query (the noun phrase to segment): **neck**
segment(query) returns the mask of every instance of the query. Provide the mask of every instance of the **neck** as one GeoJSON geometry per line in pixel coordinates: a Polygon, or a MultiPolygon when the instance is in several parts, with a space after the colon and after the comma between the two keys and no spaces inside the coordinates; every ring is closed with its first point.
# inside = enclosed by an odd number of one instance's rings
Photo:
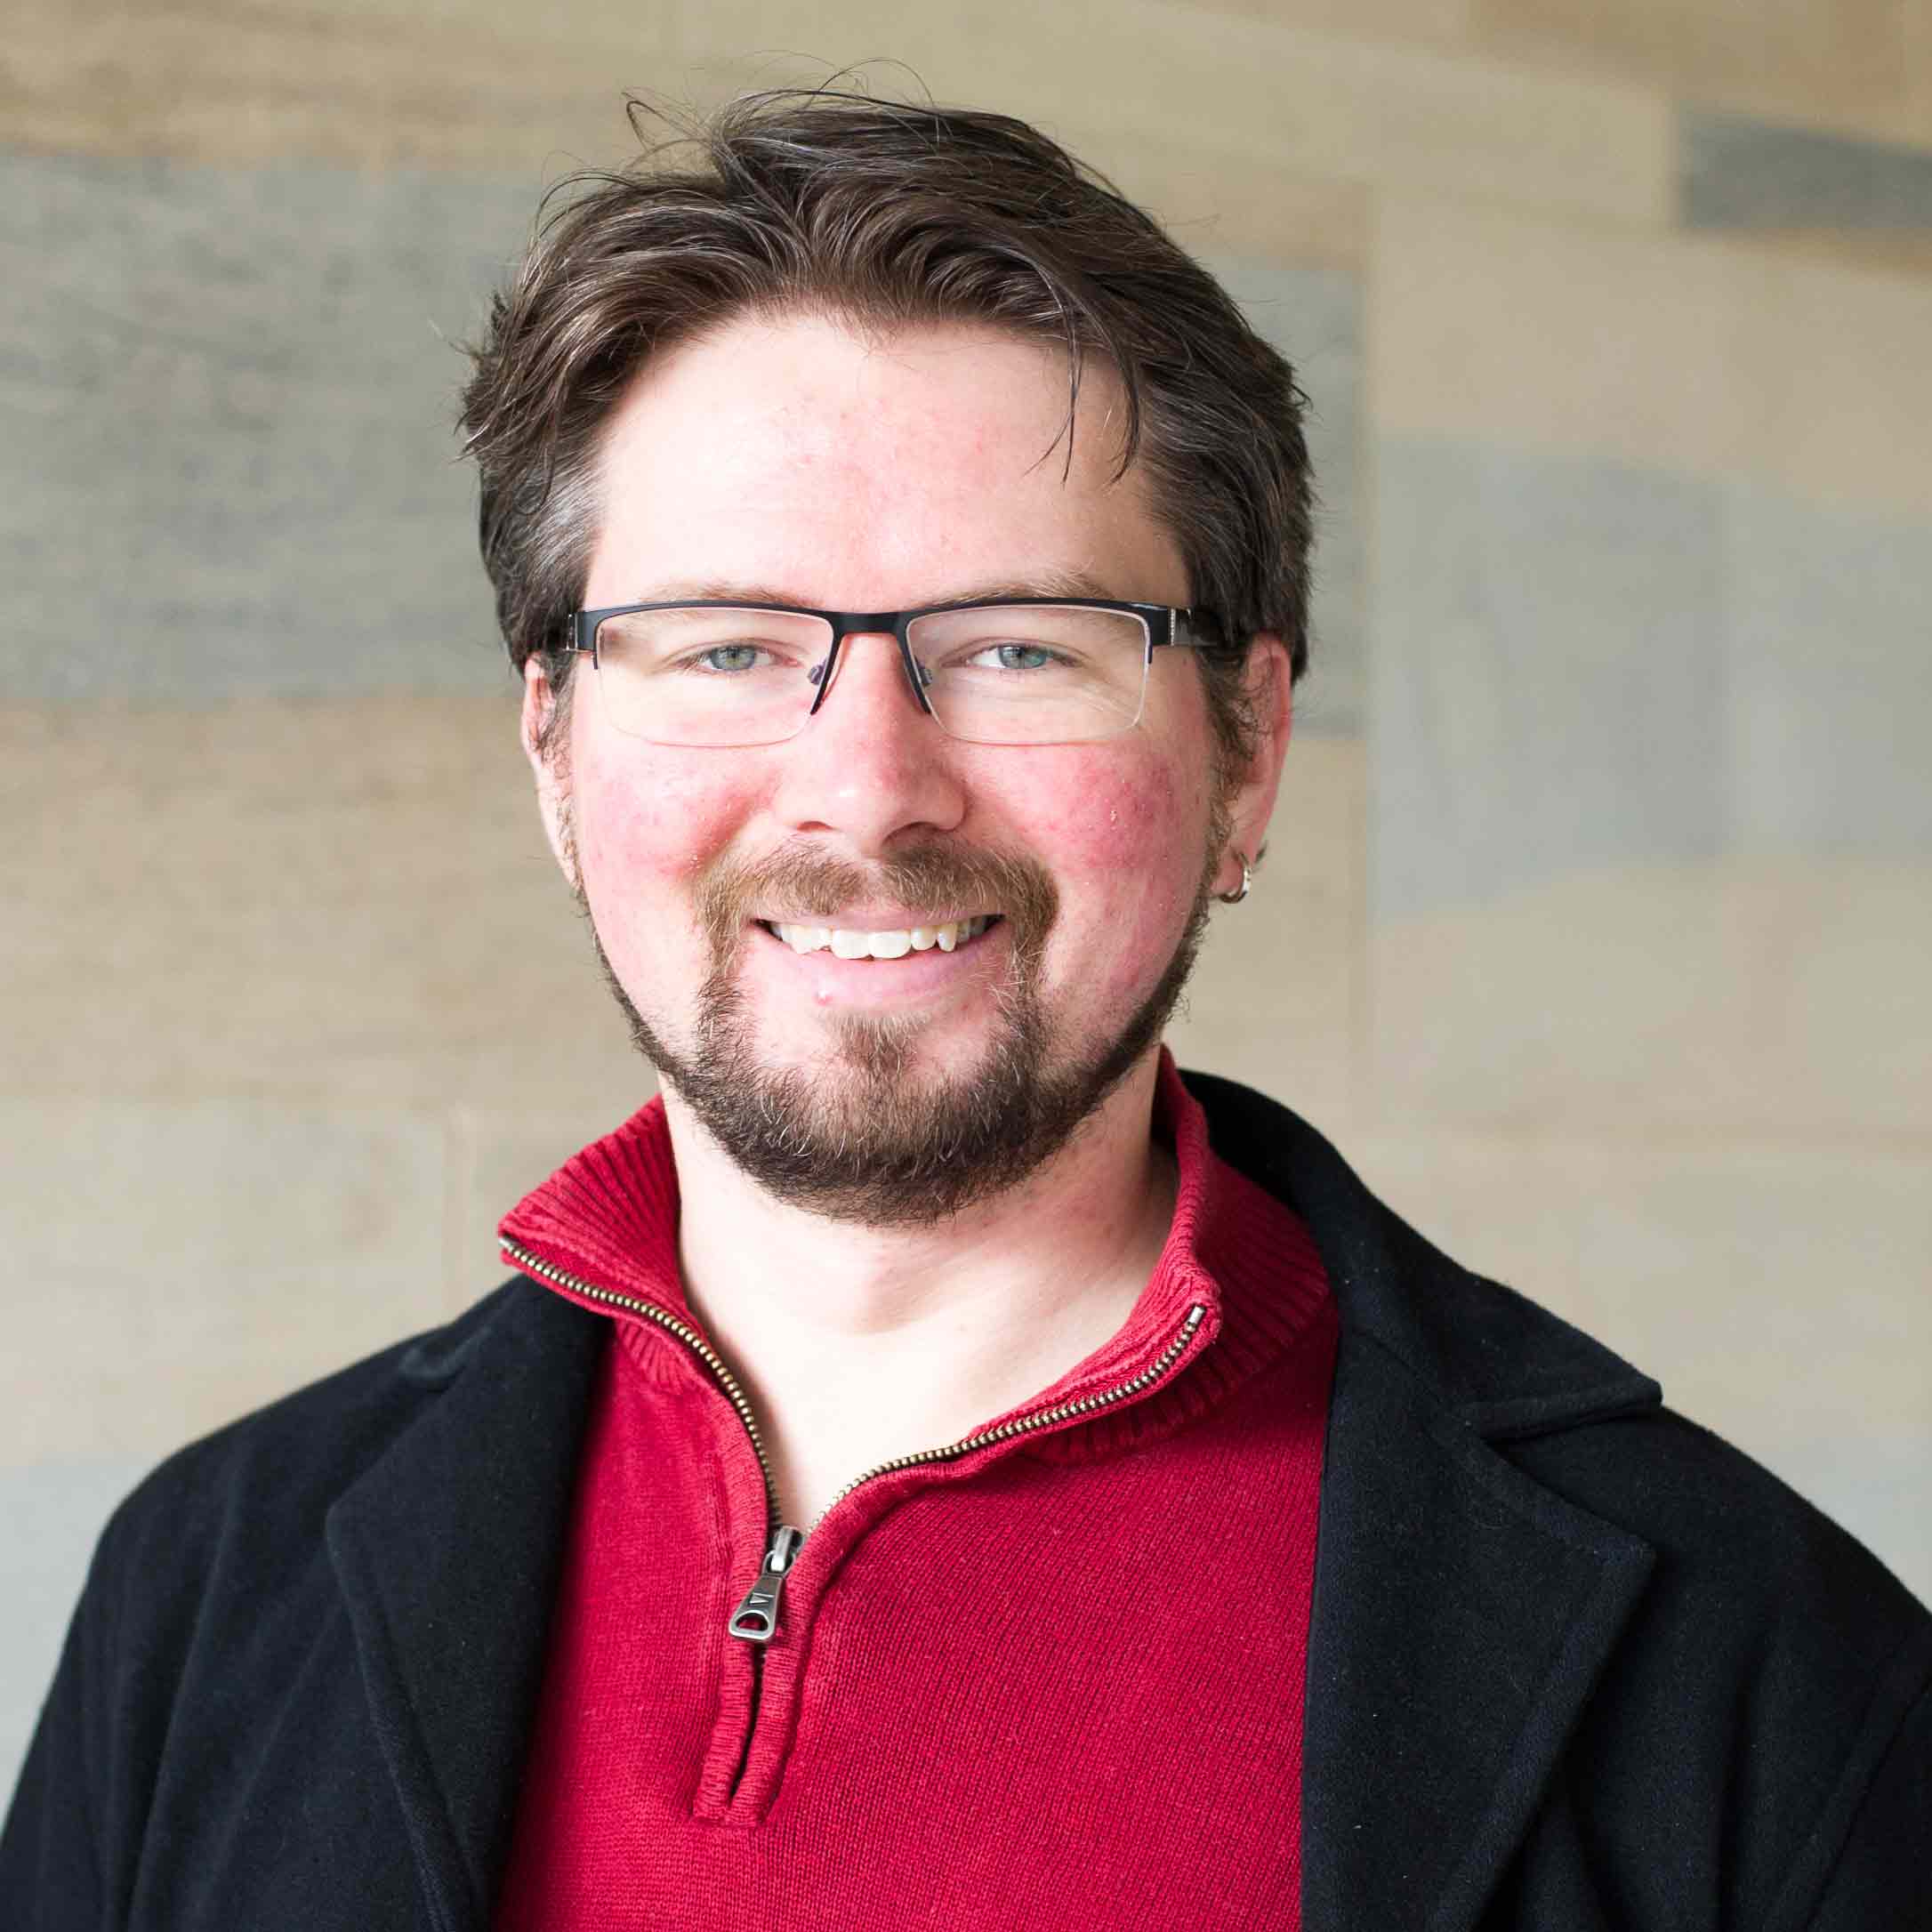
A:
{"type": "Polygon", "coordinates": [[[691,1306],[747,1389],[772,1448],[786,1521],[811,1522],[834,1489],[875,1462],[951,1441],[1047,1386],[1119,1330],[1154,1268],[1171,1222],[1177,1181],[1171,1159],[1150,1133],[1158,1053],[1151,1051],[1068,1145],[1023,1185],[931,1226],[877,1228],[826,1219],[775,1198],[736,1167],[667,1088],[664,1104],[680,1177],[680,1261],[691,1306]]]}

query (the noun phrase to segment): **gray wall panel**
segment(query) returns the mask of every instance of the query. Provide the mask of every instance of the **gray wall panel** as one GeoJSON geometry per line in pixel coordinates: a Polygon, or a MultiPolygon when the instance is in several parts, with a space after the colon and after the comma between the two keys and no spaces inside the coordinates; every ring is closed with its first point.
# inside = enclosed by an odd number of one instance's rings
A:
{"type": "Polygon", "coordinates": [[[1932,229],[1932,152],[1687,109],[1679,113],[1680,219],[1690,228],[1904,229],[1932,229]]]}
{"type": "Polygon", "coordinates": [[[21,695],[57,702],[117,695],[139,703],[197,704],[242,692],[336,692],[394,685],[473,688],[506,676],[471,535],[473,484],[455,459],[451,405],[465,367],[449,342],[471,331],[483,291],[527,229],[534,186],[294,165],[248,169],[10,155],[0,158],[0,638],[21,695]]]}
{"type": "Polygon", "coordinates": [[[1728,838],[1743,849],[1876,857],[1932,856],[1932,526],[1797,504],[1759,487],[1740,485],[1727,490],[1725,503],[1729,755],[1728,838]]]}
{"type": "Polygon", "coordinates": [[[1795,500],[1764,485],[1701,480],[1591,459],[1413,438],[1386,439],[1379,457],[1381,567],[1373,704],[1373,906],[1382,914],[1427,911],[1600,866],[1737,855],[1920,859],[1932,847],[1932,527],[1795,500]]]}
{"type": "Polygon", "coordinates": [[[0,1543],[0,1793],[10,1793],[54,1672],[65,1632],[85,1580],[95,1542],[113,1509],[145,1471],[146,1461],[124,1457],[98,1460],[63,1460],[0,1469],[0,1522],[7,1526],[0,1543]]]}
{"type": "Polygon", "coordinates": [[[1352,736],[1362,729],[1364,703],[1365,531],[1360,490],[1363,411],[1362,294],[1358,278],[1337,270],[1282,268],[1212,258],[1207,263],[1241,302],[1254,327],[1291,361],[1311,403],[1305,427],[1318,495],[1309,672],[1297,691],[1297,729],[1325,736],[1352,736]]]}
{"type": "Polygon", "coordinates": [[[1588,869],[1653,857],[1707,857],[1718,848],[1720,821],[1721,669],[1719,495],[1709,484],[1603,460],[1414,438],[1389,438],[1378,447],[1378,581],[1371,687],[1372,907],[1396,915],[1483,898],[1588,869]]]}

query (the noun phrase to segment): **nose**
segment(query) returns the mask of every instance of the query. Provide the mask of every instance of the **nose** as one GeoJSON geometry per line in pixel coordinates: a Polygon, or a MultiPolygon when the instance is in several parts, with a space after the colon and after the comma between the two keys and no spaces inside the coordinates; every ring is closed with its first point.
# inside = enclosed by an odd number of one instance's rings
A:
{"type": "Polygon", "coordinates": [[[905,673],[895,636],[871,632],[848,634],[840,647],[831,688],[796,737],[778,748],[783,764],[774,807],[792,831],[835,834],[855,856],[879,857],[906,831],[951,832],[964,816],[966,801],[950,741],[914,696],[905,673]]]}

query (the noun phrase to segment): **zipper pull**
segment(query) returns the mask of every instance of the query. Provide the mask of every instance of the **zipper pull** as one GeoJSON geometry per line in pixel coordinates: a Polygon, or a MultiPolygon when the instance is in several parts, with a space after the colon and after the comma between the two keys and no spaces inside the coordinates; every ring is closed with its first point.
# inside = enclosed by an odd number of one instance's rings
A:
{"type": "Polygon", "coordinates": [[[779,1525],[767,1551],[760,1574],[732,1615],[728,1627],[730,1636],[755,1643],[768,1644],[775,1634],[784,1580],[804,1539],[801,1532],[787,1525],[779,1525]]]}

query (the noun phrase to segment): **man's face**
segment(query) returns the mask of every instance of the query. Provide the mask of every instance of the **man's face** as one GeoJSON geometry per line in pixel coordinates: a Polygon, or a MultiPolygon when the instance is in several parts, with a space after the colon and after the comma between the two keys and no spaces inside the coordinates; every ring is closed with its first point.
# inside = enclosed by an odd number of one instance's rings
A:
{"type": "MultiPolygon", "coordinates": [[[[1185,651],[1156,651],[1141,724],[1097,744],[996,748],[949,739],[910,692],[891,636],[853,635],[821,711],[791,741],[748,749],[665,748],[614,729],[588,663],[582,665],[561,759],[536,769],[549,827],[589,911],[608,973],[666,1087],[750,1173],[819,1212],[879,1223],[926,1221],[1026,1176],[1147,1057],[1178,992],[1228,839],[1252,853],[1271,802],[1278,746],[1244,785],[1220,785],[1199,672],[1185,651]],[[769,928],[783,922],[883,932],[992,914],[979,938],[884,959],[796,952],[769,928]]],[[[1175,544],[1148,508],[1136,471],[1116,484],[1120,392],[1109,371],[1089,367],[1066,468],[1066,362],[1055,350],[981,329],[923,327],[874,340],[825,319],[738,322],[650,366],[616,411],[604,451],[601,525],[583,595],[585,608],[691,596],[880,611],[1083,581],[1096,596],[1181,605],[1189,588],[1175,544]]],[[[527,692],[527,738],[549,695],[534,666],[527,692]]]]}

